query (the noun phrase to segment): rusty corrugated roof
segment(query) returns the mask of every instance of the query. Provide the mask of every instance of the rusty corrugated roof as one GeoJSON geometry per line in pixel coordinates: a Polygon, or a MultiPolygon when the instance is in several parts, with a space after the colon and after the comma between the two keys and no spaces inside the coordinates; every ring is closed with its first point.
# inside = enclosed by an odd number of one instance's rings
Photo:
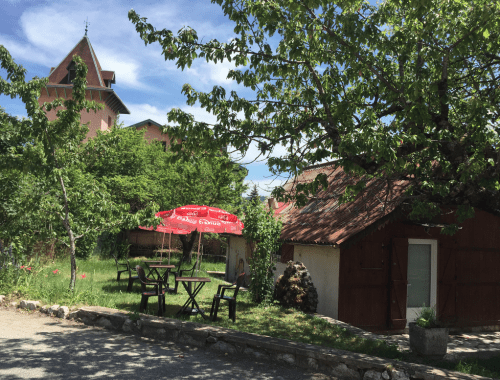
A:
{"type": "Polygon", "coordinates": [[[298,208],[293,204],[283,205],[274,213],[283,220],[283,228],[281,236],[282,240],[309,243],[339,245],[395,210],[401,202],[407,183],[400,181],[392,182],[389,190],[387,179],[368,179],[365,188],[351,203],[339,204],[339,196],[343,194],[347,185],[354,184],[365,177],[353,177],[348,175],[340,168],[331,163],[316,166],[305,170],[297,179],[288,182],[285,186],[286,191],[293,193],[297,183],[307,183],[313,181],[318,174],[323,173],[328,177],[328,188],[317,193],[315,198],[311,199],[304,207],[298,208]]]}

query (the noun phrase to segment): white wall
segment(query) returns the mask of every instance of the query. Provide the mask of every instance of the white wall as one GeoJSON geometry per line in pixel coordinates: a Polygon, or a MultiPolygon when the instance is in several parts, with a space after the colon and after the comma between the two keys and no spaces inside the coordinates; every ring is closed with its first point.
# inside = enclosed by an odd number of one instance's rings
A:
{"type": "Polygon", "coordinates": [[[246,254],[247,248],[245,239],[241,237],[237,236],[230,236],[229,241],[228,255],[228,259],[226,269],[226,280],[229,282],[234,282],[240,273],[245,272],[247,281],[246,280],[246,285],[248,285],[250,280],[250,270],[246,258],[246,254]]]}
{"type": "MultiPolygon", "coordinates": [[[[318,307],[317,312],[332,318],[338,318],[339,269],[340,259],[340,249],[331,247],[308,245],[309,246],[294,245],[294,261],[301,261],[306,266],[310,273],[314,285],[318,292],[318,307]]],[[[241,271],[242,265],[246,274],[250,273],[246,257],[248,254],[245,240],[241,237],[231,236],[229,240],[229,247],[227,271],[227,275],[228,281],[233,282],[241,271]]],[[[277,263],[275,275],[275,279],[284,272],[287,264],[277,263]]]]}
{"type": "Polygon", "coordinates": [[[339,274],[340,254],[340,250],[337,248],[322,246],[307,246],[295,245],[294,250],[294,261],[299,261],[303,263],[309,271],[314,285],[318,293],[318,306],[317,313],[325,315],[337,319],[338,315],[339,274]]]}

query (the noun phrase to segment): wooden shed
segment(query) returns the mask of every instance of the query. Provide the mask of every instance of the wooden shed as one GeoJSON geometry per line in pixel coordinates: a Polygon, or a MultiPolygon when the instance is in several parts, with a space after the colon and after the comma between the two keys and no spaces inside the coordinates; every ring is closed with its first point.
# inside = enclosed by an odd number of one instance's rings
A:
{"type": "MultiPolygon", "coordinates": [[[[500,217],[483,210],[475,209],[475,217],[466,221],[454,236],[441,234],[441,227],[453,220],[454,207],[442,206],[443,215],[432,222],[418,223],[408,219],[401,204],[405,183],[394,183],[389,190],[386,181],[369,180],[365,189],[353,203],[339,205],[338,196],[352,180],[340,169],[329,163],[308,168],[297,181],[302,182],[312,180],[320,173],[328,175],[329,187],[302,208],[297,208],[292,204],[275,204],[275,215],[284,221],[282,236],[284,241],[277,273],[282,272],[288,260],[302,261],[309,270],[319,295],[318,312],[370,331],[403,330],[409,321],[415,320],[422,305],[434,306],[439,320],[453,327],[468,327],[489,326],[496,329],[500,324],[500,217]]],[[[233,261],[242,267],[242,238],[232,237],[230,241],[228,265],[230,271],[233,261]]],[[[286,189],[293,192],[293,183],[286,189]]]]}

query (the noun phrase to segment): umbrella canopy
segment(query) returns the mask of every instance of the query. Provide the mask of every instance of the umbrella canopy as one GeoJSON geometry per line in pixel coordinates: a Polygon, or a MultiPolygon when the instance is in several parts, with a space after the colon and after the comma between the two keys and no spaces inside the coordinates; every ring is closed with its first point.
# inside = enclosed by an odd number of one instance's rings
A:
{"type": "Polygon", "coordinates": [[[161,232],[166,233],[180,234],[181,235],[189,234],[191,231],[186,230],[178,228],[173,228],[167,227],[163,225],[157,225],[156,228],[152,226],[149,227],[139,226],[139,228],[144,230],[161,232]]]}
{"type": "Polygon", "coordinates": [[[164,211],[155,214],[163,219],[163,225],[169,228],[177,228],[185,230],[192,231],[219,233],[231,233],[241,235],[244,226],[237,216],[226,211],[215,207],[192,205],[185,205],[172,210],[164,211]]]}
{"type": "Polygon", "coordinates": [[[199,232],[198,249],[197,255],[198,259],[198,265],[197,272],[199,271],[200,261],[200,253],[201,237],[203,232],[220,233],[231,233],[241,235],[244,227],[243,223],[239,220],[237,216],[226,211],[215,207],[192,205],[187,205],[166,211],[160,212],[155,215],[163,218],[163,225],[169,228],[179,228],[185,230],[199,232]]]}

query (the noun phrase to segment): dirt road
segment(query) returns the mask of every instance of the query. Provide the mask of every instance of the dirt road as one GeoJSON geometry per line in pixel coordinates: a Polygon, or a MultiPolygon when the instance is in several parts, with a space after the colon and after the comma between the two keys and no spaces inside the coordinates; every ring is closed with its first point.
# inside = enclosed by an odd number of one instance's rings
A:
{"type": "Polygon", "coordinates": [[[244,358],[216,353],[203,349],[179,346],[165,342],[157,343],[135,336],[116,333],[101,329],[87,326],[77,322],[62,320],[36,312],[29,312],[0,306],[0,379],[110,379],[114,378],[125,379],[300,379],[322,380],[331,378],[324,375],[311,373],[299,368],[267,362],[260,363],[244,358]]]}

